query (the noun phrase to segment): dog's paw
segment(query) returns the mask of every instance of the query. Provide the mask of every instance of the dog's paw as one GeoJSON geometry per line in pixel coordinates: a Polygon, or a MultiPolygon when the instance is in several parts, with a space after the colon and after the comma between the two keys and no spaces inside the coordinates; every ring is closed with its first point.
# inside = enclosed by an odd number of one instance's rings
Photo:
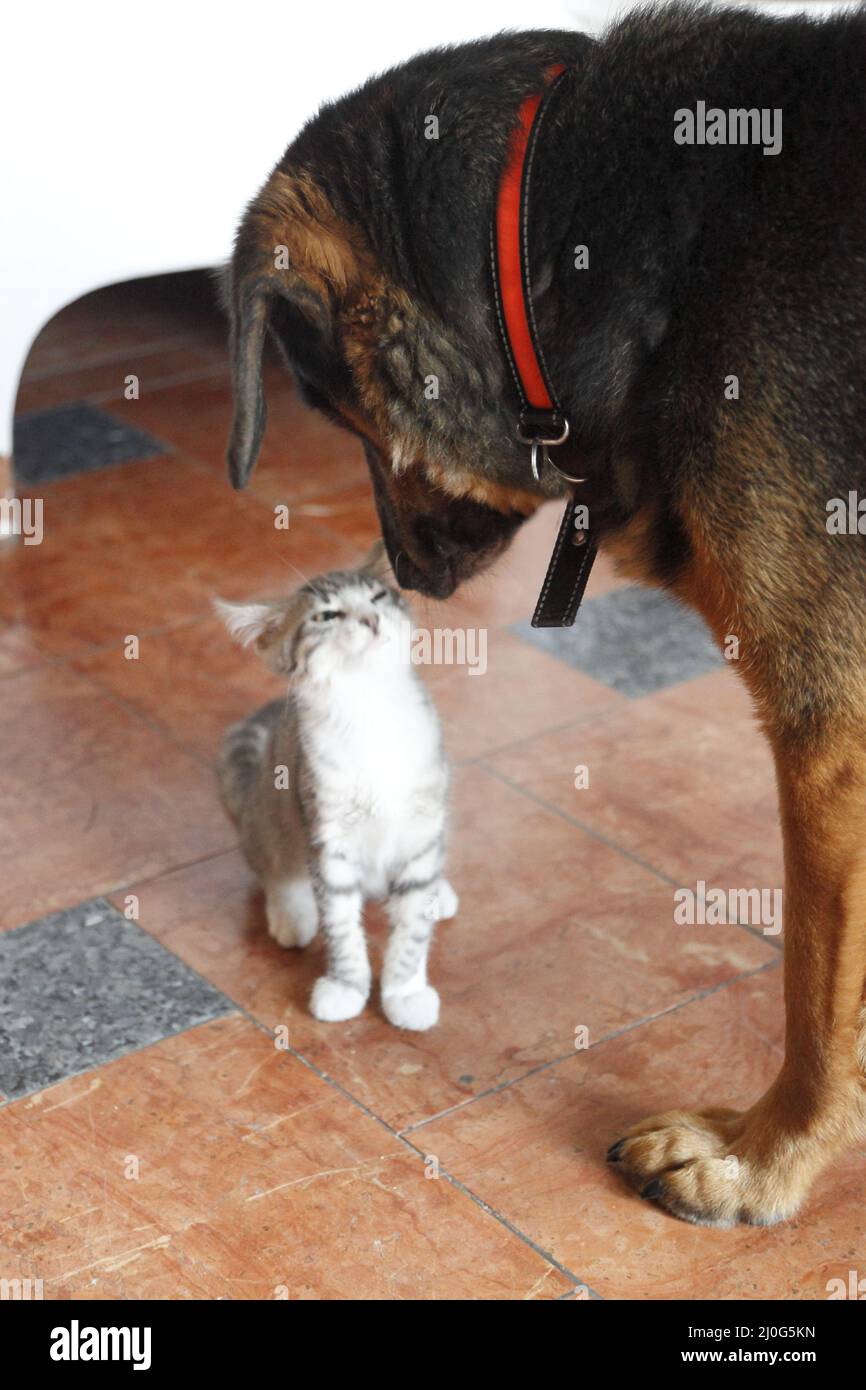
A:
{"type": "Polygon", "coordinates": [[[360,1014],[366,1003],[367,995],[359,989],[326,976],[321,976],[315,983],[310,1000],[310,1009],[313,1015],[321,1021],[345,1021],[360,1014]]]}
{"type": "Polygon", "coordinates": [[[781,1139],[775,1151],[759,1159],[750,1149],[747,1116],[731,1110],[710,1109],[698,1112],[673,1111],[651,1117],[634,1126],[608,1150],[608,1160],[618,1168],[644,1199],[654,1201],[673,1215],[696,1224],[726,1228],[740,1222],[769,1226],[792,1215],[804,1195],[781,1139]]]}
{"type": "Polygon", "coordinates": [[[424,1031],[432,1027],[438,1022],[440,1005],[439,993],[431,986],[427,985],[416,991],[408,994],[392,993],[382,994],[382,1007],[387,1020],[397,1027],[415,1031],[424,1031]]]}
{"type": "Polygon", "coordinates": [[[307,882],[294,882],[275,886],[268,891],[266,902],[266,912],[269,934],[282,946],[287,948],[306,947],[315,937],[318,925],[318,913],[312,889],[307,882]]]}

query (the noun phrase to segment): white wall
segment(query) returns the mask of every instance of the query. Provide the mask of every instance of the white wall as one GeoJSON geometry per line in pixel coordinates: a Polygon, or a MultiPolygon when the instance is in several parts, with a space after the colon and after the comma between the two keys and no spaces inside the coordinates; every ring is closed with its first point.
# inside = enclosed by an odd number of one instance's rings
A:
{"type": "Polygon", "coordinates": [[[240,212],[300,125],[324,99],[339,95],[373,73],[436,43],[458,41],[510,27],[568,27],[596,30],[625,5],[599,0],[341,0],[295,4],[292,0],[145,0],[140,6],[105,0],[6,0],[0,25],[2,128],[3,247],[0,284],[5,309],[0,349],[0,454],[9,453],[12,411],[20,368],[35,333],[60,308],[95,287],[136,276],[217,263],[226,257],[240,212]]]}

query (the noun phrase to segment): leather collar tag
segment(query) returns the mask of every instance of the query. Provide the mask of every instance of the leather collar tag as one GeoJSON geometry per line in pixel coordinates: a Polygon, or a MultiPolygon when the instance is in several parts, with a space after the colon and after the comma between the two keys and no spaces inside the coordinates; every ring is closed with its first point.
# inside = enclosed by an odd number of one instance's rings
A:
{"type": "Polygon", "coordinates": [[[597,550],[595,542],[578,528],[576,512],[584,510],[573,491],[567,502],[545,578],[532,619],[532,627],[561,627],[573,625],[588,581],[597,550]]]}
{"type": "MultiPolygon", "coordinates": [[[[567,441],[570,426],[557,398],[539,342],[531,294],[528,245],[529,201],[533,158],[551,101],[569,71],[559,64],[545,73],[546,90],[526,97],[520,107],[500,179],[495,214],[491,227],[491,261],[495,301],[500,333],[520,404],[517,435],[529,447],[532,475],[540,482],[540,470],[549,465],[575,486],[583,480],[561,473],[548,452],[567,441]]],[[[573,624],[597,550],[582,524],[576,527],[576,491],[573,485],[532,621],[534,627],[568,626],[573,624]]]]}

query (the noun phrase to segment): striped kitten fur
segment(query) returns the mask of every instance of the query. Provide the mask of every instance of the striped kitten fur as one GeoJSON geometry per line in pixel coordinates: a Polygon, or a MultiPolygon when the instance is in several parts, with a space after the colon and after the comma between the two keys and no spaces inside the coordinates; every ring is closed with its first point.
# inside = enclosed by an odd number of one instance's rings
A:
{"type": "Polygon", "coordinates": [[[408,608],[399,594],[379,577],[385,563],[378,549],[359,570],[332,572],[309,582],[288,599],[272,603],[233,604],[217,600],[215,605],[233,637],[243,645],[254,645],[270,668],[289,677],[286,699],[269,704],[227,731],[218,764],[222,799],[238,827],[243,852],[264,887],[269,931],[284,947],[308,945],[320,925],[327,952],[327,971],[315,983],[310,1002],[311,1012],[321,1020],[343,1020],[360,1014],[370,993],[371,973],[363,926],[364,901],[386,898],[390,930],[381,979],[381,1002],[386,1017],[398,1027],[423,1031],[437,1023],[440,998],[425,976],[434,923],[455,915],[458,898],[444,877],[448,774],[437,713],[409,657],[411,629],[408,608]]]}

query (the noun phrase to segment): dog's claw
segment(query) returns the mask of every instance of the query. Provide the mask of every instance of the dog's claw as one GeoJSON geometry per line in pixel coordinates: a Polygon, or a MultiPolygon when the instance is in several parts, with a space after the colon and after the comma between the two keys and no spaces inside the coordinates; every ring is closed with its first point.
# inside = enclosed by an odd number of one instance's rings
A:
{"type": "Polygon", "coordinates": [[[621,1139],[610,1146],[607,1152],[606,1157],[607,1161],[611,1163],[615,1163],[619,1161],[625,1140],[621,1139]]]}
{"type": "Polygon", "coordinates": [[[663,1184],[661,1180],[657,1178],[648,1183],[640,1192],[641,1198],[649,1201],[658,1199],[662,1193],[663,1189],[663,1184]]]}

